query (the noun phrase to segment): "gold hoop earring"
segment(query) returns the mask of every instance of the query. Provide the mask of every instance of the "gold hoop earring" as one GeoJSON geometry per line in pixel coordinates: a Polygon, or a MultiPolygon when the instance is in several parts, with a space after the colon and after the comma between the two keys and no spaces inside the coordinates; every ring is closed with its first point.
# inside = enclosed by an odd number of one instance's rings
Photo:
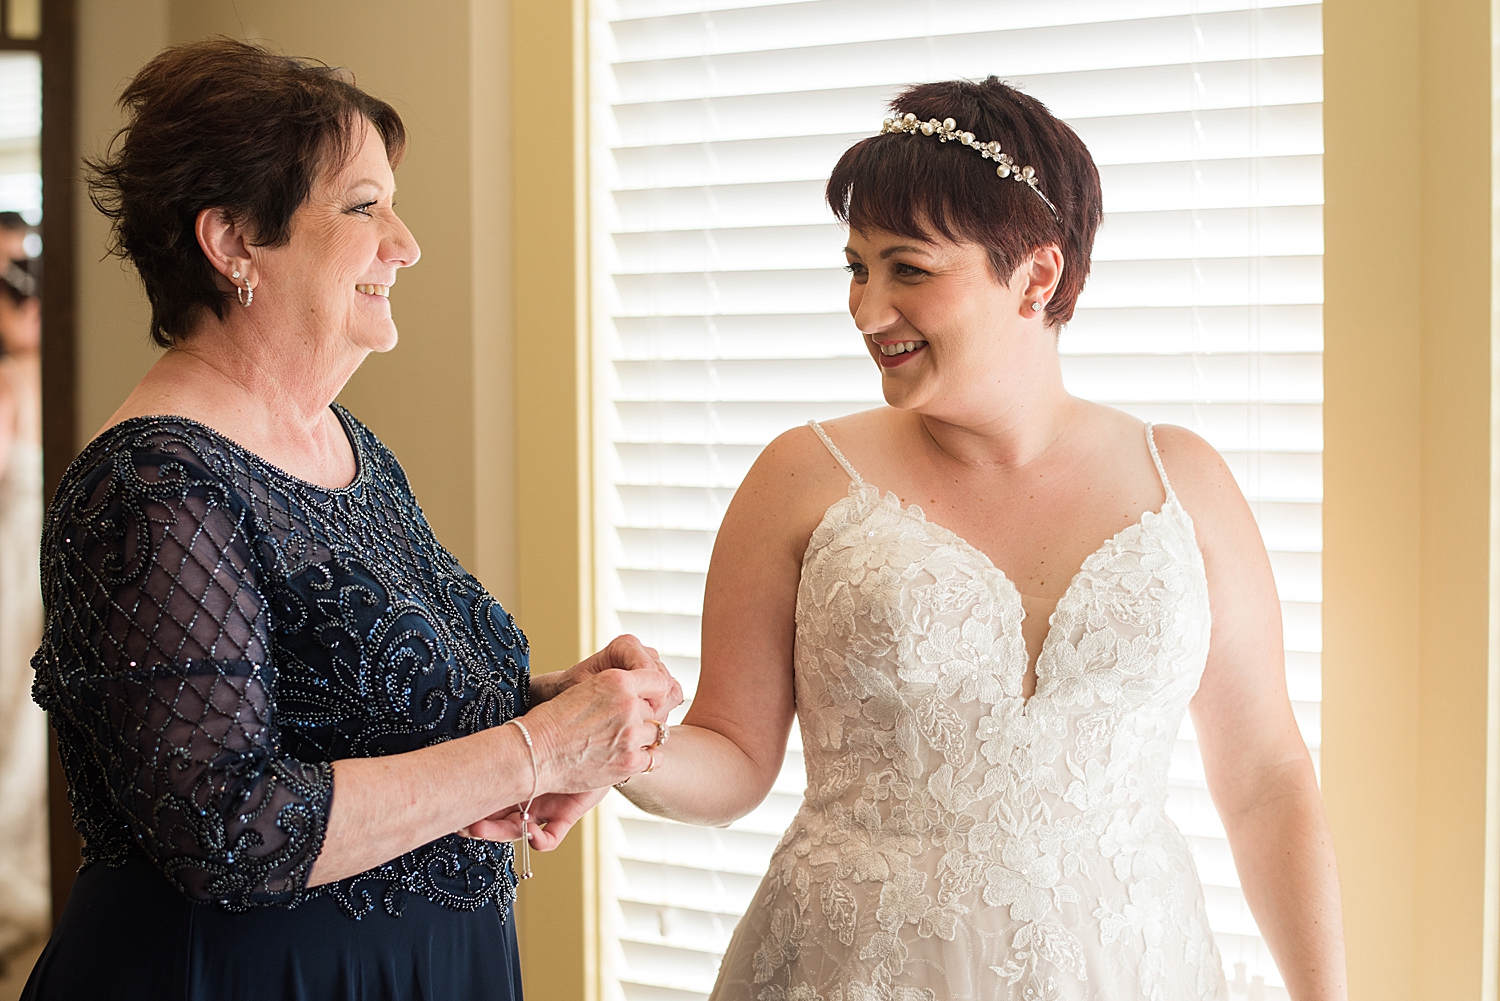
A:
{"type": "MultiPolygon", "coordinates": [[[[243,278],[243,288],[236,287],[236,293],[237,299],[242,307],[249,307],[253,301],[254,289],[250,284],[248,278],[243,278]]],[[[234,277],[239,278],[240,276],[239,271],[234,271],[234,277]]]]}

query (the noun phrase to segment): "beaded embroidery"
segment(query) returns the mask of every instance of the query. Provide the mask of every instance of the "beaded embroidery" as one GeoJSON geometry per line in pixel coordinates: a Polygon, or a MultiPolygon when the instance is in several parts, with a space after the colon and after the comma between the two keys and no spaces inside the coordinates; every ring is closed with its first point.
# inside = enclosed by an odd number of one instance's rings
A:
{"type": "Polygon", "coordinates": [[[185,896],[236,911],[327,894],[356,920],[379,906],[395,917],[409,892],[451,909],[510,908],[515,886],[511,845],[446,836],[356,876],[308,890],[306,881],[322,844],[333,793],[332,761],[406,752],[494,726],[525,711],[529,696],[528,643],[511,617],[435,538],[394,455],[366,428],[336,405],[359,462],[359,474],[346,489],[326,489],[298,480],[194,421],[169,416],[129,419],[100,435],[68,469],[48,512],[41,565],[47,624],[36,658],[35,700],[52,715],[86,863],[123,864],[132,852],[146,855],[185,896]]]}

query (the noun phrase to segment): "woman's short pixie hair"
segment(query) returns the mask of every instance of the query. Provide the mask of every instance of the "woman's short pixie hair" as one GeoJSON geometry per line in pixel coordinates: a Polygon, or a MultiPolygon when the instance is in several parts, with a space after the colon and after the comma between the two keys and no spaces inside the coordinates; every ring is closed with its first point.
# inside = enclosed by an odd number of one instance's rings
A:
{"type": "Polygon", "coordinates": [[[171,346],[206,308],[222,319],[233,295],[222,291],[195,235],[196,216],[204,209],[217,207],[248,226],[259,246],[277,247],[290,241],[292,217],[324,172],[339,169],[358,148],[364,120],[374,124],[393,167],[404,152],[406,133],[400,117],[391,106],[357,88],[348,72],[309,60],[279,55],[252,44],[221,38],[171,47],[152,59],[129,84],[119,101],[128,119],[103,156],[86,161],[91,201],[114,224],[110,251],[132,262],[140,275],[152,307],[151,336],[160,346],[171,346]]]}
{"type": "Polygon", "coordinates": [[[915,239],[941,238],[973,242],[986,248],[997,276],[1006,282],[1033,251],[1054,243],[1064,256],[1064,273],[1044,313],[1050,327],[1070,321],[1089,271],[1093,240],[1102,217],[1102,196],[1097,168],[1081,139],[1037,100],[991,77],[981,82],[953,81],[916,85],[902,92],[889,104],[895,115],[914,114],[918,121],[951,119],[982,142],[997,141],[1018,165],[1035,167],[1040,189],[1057,208],[1057,218],[1027,185],[996,176],[996,164],[957,142],[944,142],[918,134],[889,133],[866,138],[845,152],[833,170],[825,193],[837,218],[858,231],[878,229],[915,239]]]}

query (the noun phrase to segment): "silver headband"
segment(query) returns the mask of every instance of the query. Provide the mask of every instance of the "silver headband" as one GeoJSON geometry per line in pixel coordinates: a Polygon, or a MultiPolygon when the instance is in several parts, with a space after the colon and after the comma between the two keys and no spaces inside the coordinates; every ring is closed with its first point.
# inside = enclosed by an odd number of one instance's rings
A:
{"type": "Polygon", "coordinates": [[[1017,165],[1010,155],[1002,151],[998,141],[983,142],[976,140],[973,133],[959,130],[954,119],[948,118],[940,122],[936,118],[920,123],[914,114],[908,113],[901,117],[884,119],[880,134],[897,133],[937,136],[941,142],[955,141],[974,150],[982,156],[997,163],[996,174],[1002,178],[1009,177],[1028,186],[1043,202],[1056,220],[1061,221],[1056,207],[1040,189],[1034,167],[1017,165]]]}

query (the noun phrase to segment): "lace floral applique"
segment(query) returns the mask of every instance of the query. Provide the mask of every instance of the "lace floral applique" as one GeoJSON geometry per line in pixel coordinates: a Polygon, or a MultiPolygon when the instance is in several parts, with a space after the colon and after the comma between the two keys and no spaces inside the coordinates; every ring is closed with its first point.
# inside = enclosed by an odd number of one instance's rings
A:
{"type": "Polygon", "coordinates": [[[804,561],[797,606],[796,697],[809,779],[804,804],[774,854],[769,872],[730,944],[713,997],[722,1001],[912,1001],[965,997],[1036,1001],[1099,1001],[1130,997],[1224,1001],[1227,991],[1187,845],[1163,812],[1173,741],[1206,659],[1209,635],[1207,587],[1191,521],[1173,497],[1091,554],[1057,607],[1037,667],[1037,694],[1020,698],[1026,663],[1020,595],[986,557],[921,513],[857,480],[813,533],[804,561]]]}

